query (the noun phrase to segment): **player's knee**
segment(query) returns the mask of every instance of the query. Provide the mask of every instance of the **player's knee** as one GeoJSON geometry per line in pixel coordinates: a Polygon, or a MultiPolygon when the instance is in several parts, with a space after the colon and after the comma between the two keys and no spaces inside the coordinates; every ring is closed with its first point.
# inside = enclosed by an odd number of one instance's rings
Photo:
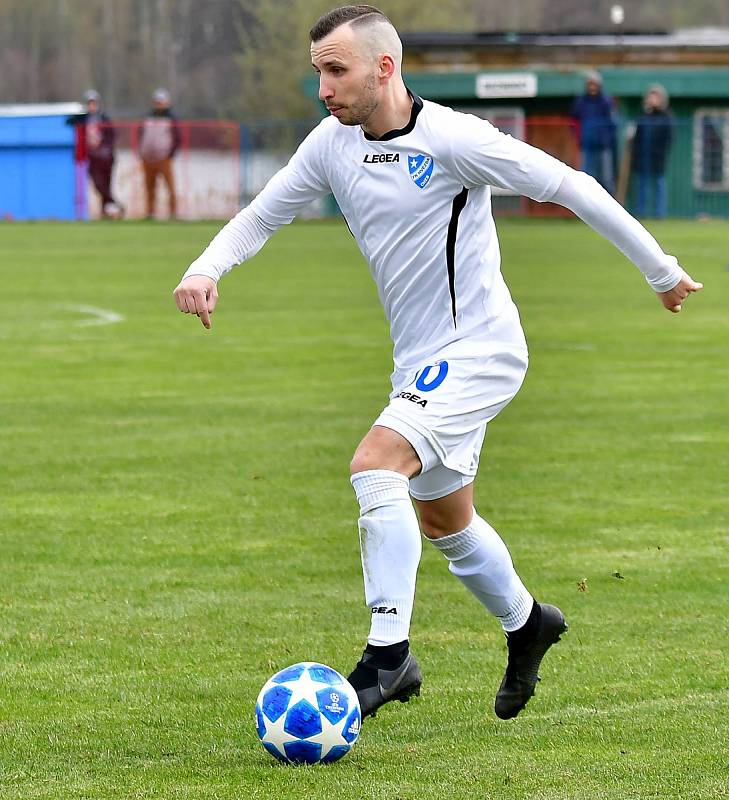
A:
{"type": "Polygon", "coordinates": [[[369,449],[364,450],[360,448],[355,453],[350,463],[350,475],[354,475],[361,472],[372,470],[383,469],[383,460],[376,451],[369,449]]]}
{"type": "Polygon", "coordinates": [[[376,448],[366,447],[360,447],[355,453],[350,463],[350,476],[361,472],[375,470],[384,470],[397,472],[409,478],[418,473],[420,469],[420,463],[416,456],[411,457],[395,452],[390,452],[376,448]]]}
{"type": "Polygon", "coordinates": [[[421,514],[420,521],[422,532],[429,539],[438,539],[452,534],[458,531],[450,529],[454,526],[450,524],[444,519],[434,515],[432,516],[421,514]]]}
{"type": "Polygon", "coordinates": [[[380,436],[370,433],[358,446],[350,463],[350,474],[354,475],[363,471],[388,469],[397,470],[398,465],[389,447],[384,446],[380,436]]]}
{"type": "Polygon", "coordinates": [[[352,475],[360,472],[372,470],[387,470],[397,472],[410,478],[418,473],[421,468],[419,457],[408,441],[399,434],[388,429],[375,427],[359,444],[350,464],[350,471],[352,475]]]}
{"type": "Polygon", "coordinates": [[[419,512],[421,528],[425,536],[430,539],[442,538],[464,530],[471,522],[474,512],[472,506],[463,504],[455,506],[449,505],[444,507],[434,503],[434,505],[419,503],[419,512]]]}

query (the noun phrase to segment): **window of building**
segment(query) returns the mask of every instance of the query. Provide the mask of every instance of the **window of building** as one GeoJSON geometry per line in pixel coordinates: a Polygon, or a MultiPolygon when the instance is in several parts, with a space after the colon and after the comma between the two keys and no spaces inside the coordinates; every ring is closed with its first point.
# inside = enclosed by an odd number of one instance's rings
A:
{"type": "Polygon", "coordinates": [[[729,190],[729,109],[697,109],[694,115],[693,160],[693,184],[695,189],[710,190],[729,190]]]}

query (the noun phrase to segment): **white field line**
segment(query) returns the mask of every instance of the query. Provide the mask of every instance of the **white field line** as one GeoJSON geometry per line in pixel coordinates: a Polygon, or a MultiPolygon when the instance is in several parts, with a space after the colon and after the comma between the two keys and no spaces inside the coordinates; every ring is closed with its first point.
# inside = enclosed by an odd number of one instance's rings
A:
{"type": "Polygon", "coordinates": [[[73,323],[75,327],[84,327],[106,325],[124,321],[125,317],[118,313],[107,309],[86,305],[64,306],[68,310],[92,316],[90,319],[82,319],[73,323]]]}
{"type": "Polygon", "coordinates": [[[699,706],[708,706],[728,701],[728,694],[726,690],[718,690],[710,692],[690,692],[683,696],[673,697],[648,698],[631,703],[616,703],[608,707],[568,706],[550,712],[530,714],[530,718],[543,720],[571,718],[577,716],[586,719],[593,717],[621,715],[642,710],[661,709],[665,708],[670,709],[676,708],[688,701],[699,706]]]}

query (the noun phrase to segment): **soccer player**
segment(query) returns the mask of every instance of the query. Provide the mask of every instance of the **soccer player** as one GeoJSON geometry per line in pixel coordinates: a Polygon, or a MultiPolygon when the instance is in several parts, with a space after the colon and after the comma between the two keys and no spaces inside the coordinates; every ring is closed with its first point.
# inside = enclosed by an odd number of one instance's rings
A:
{"type": "Polygon", "coordinates": [[[541,151],[499,132],[486,121],[419,98],[405,86],[401,73],[402,45],[386,15],[369,5],[339,7],[320,18],[310,32],[312,64],[320,79],[319,96],[330,112],[254,200],[231,220],[185,273],[174,294],[179,311],[197,315],[207,329],[218,298],[217,281],[235,265],[253,256],[277,228],[292,221],[302,206],[331,191],[370,268],[389,322],[394,349],[391,399],[355,451],[350,478],[360,507],[359,530],[366,602],[371,611],[371,626],[365,651],[349,678],[359,696],[363,716],[372,715],[386,702],[419,694],[422,677],[408,641],[422,533],[449,561],[449,569],[501,624],[507,638],[508,662],[495,702],[495,712],[502,720],[518,715],[534,693],[542,657],[568,627],[559,608],[536,601],[520,579],[501,536],[473,508],[473,484],[487,425],[516,394],[527,370],[527,349],[517,310],[501,275],[499,248],[490,206],[490,186],[502,187],[538,201],[553,201],[568,208],[612,242],[638,266],[666,309],[677,313],[689,294],[701,288],[593,178],[574,170],[541,151]]]}

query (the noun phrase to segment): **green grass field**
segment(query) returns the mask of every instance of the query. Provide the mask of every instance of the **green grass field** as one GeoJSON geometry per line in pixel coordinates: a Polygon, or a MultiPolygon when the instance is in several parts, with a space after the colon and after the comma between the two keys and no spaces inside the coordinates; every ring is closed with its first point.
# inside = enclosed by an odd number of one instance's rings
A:
{"type": "Polygon", "coordinates": [[[298,660],[321,660],[345,672],[356,662],[367,631],[356,530],[356,504],[348,480],[348,458],[386,400],[391,359],[387,329],[367,270],[343,224],[310,222],[281,231],[255,260],[224,279],[212,333],[174,308],[170,290],[218,226],[198,224],[3,225],[0,270],[6,294],[0,324],[0,798],[138,798],[328,800],[719,798],[729,796],[728,520],[729,516],[729,284],[726,223],[668,223],[652,226],[661,241],[706,288],[676,317],[662,310],[636,269],[586,227],[567,221],[506,221],[500,227],[505,271],[530,340],[532,362],[524,389],[490,429],[477,484],[478,508],[504,534],[521,574],[536,596],[562,606],[572,629],[544,663],[538,693],[518,720],[499,722],[491,710],[506,656],[500,628],[447,572],[446,563],[433,548],[424,548],[412,640],[427,681],[418,700],[382,710],[347,759],[329,768],[292,768],[276,765],[257,742],[251,713],[259,688],[272,672],[298,660]],[[81,305],[117,312],[125,319],[101,326],[81,305]]]}

